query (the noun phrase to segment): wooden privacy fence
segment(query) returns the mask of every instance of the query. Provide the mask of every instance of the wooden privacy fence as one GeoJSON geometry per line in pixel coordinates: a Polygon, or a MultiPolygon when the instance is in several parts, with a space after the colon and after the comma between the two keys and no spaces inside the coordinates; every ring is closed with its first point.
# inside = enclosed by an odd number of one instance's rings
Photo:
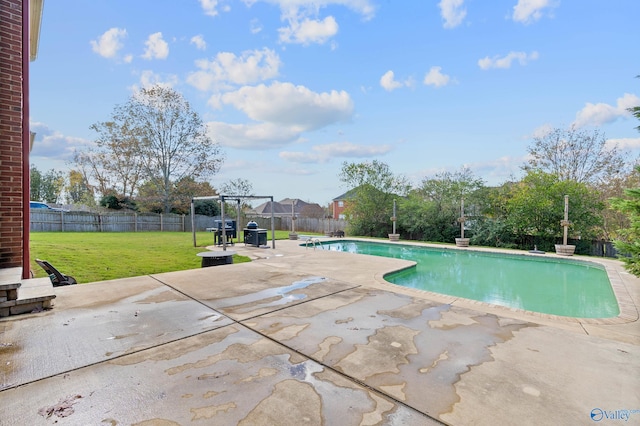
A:
{"type": "MultiPolygon", "coordinates": [[[[30,214],[30,231],[35,232],[136,232],[153,231],[192,232],[190,216],[171,214],[139,213],[127,212],[106,212],[100,213],[76,211],[67,212],[38,209],[31,209],[30,214]]],[[[297,218],[295,226],[297,232],[306,232],[327,233],[346,228],[347,222],[343,220],[308,218],[297,218]]],[[[201,215],[194,215],[195,231],[202,231],[215,226],[214,220],[218,218],[201,215]]],[[[275,217],[275,230],[291,230],[291,217],[275,217]]],[[[246,218],[246,221],[255,220],[261,228],[271,229],[270,218],[246,218]]],[[[247,223],[241,223],[237,225],[240,230],[245,227],[247,223]]],[[[235,220],[235,216],[228,216],[227,219],[235,220]]]]}
{"type": "MultiPolygon", "coordinates": [[[[30,231],[35,232],[41,231],[48,232],[129,232],[162,231],[184,232],[191,231],[191,221],[184,215],[168,214],[116,212],[101,213],[85,212],[65,212],[35,209],[30,211],[30,231]]],[[[197,215],[196,220],[196,229],[204,231],[206,227],[211,227],[214,220],[210,217],[197,215]]]]}

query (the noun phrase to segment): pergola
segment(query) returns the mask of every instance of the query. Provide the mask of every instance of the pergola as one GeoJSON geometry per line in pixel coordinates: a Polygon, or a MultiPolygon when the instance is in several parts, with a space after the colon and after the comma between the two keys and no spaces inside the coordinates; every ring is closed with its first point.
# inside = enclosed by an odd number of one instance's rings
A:
{"type": "MultiPolygon", "coordinates": [[[[275,249],[275,226],[273,206],[274,201],[273,196],[257,196],[235,195],[218,195],[214,196],[207,196],[193,197],[191,201],[191,221],[194,247],[197,247],[195,224],[195,200],[217,200],[221,203],[222,237],[222,247],[225,252],[227,248],[225,212],[225,202],[230,201],[236,201],[237,205],[237,214],[236,227],[239,227],[240,221],[240,206],[241,200],[250,199],[269,199],[271,202],[271,237],[272,243],[271,248],[275,249]]],[[[235,232],[239,232],[237,228],[235,232]]]]}

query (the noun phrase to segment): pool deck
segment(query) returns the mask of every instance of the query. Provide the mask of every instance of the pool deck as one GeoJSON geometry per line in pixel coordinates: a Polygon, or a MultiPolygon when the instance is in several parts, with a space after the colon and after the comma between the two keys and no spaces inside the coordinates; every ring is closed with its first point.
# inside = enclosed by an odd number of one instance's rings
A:
{"type": "Polygon", "coordinates": [[[439,425],[566,425],[640,423],[640,327],[637,308],[640,304],[640,279],[625,272],[619,261],[588,258],[605,265],[623,309],[618,319],[582,320],[521,311],[392,285],[382,279],[386,273],[413,265],[408,261],[301,247],[299,241],[276,241],[276,249],[235,246],[231,249],[252,258],[251,262],[57,288],[53,310],[0,319],[0,425],[35,424],[80,425],[176,425],[181,424],[252,425],[439,425]]]}

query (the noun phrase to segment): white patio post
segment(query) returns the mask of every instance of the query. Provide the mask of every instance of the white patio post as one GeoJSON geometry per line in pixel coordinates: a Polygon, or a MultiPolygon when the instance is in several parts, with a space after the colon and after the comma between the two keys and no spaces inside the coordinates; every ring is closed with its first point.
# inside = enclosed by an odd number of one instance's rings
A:
{"type": "Polygon", "coordinates": [[[564,218],[560,222],[563,229],[563,245],[557,244],[555,246],[557,255],[563,255],[570,256],[574,254],[575,250],[575,245],[568,245],[568,228],[571,223],[568,219],[569,201],[569,196],[565,194],[564,199],[564,218]]]}
{"type": "Polygon", "coordinates": [[[455,239],[456,245],[456,246],[461,247],[468,247],[469,245],[469,238],[465,238],[464,235],[464,224],[466,217],[465,219],[464,212],[464,198],[461,198],[461,201],[460,216],[458,219],[459,223],[460,221],[461,237],[455,239]]]}
{"type": "Polygon", "coordinates": [[[393,216],[391,217],[392,225],[392,233],[388,235],[390,241],[399,241],[399,234],[396,233],[396,223],[397,219],[396,212],[396,201],[394,198],[393,203],[393,216]]]}

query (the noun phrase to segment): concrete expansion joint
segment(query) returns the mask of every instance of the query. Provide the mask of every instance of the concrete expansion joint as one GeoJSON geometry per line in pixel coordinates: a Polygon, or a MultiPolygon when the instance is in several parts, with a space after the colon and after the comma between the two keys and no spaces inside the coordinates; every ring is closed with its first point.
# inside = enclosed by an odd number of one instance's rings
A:
{"type": "MultiPolygon", "coordinates": [[[[401,406],[420,414],[434,422],[447,426],[447,423],[442,422],[441,420],[431,416],[415,408],[390,394],[381,392],[381,391],[369,385],[365,382],[355,377],[346,374],[340,370],[336,369],[317,359],[312,358],[300,351],[290,346],[285,345],[281,342],[258,330],[244,324],[240,321],[235,321],[233,322],[248,328],[263,338],[281,346],[285,346],[289,350],[307,360],[311,360],[326,369],[341,376],[347,380],[365,388],[369,391],[383,398],[388,399],[401,406]]],[[[332,293],[334,294],[340,293],[340,291],[332,293]]],[[[258,315],[251,318],[256,318],[261,315],[258,315]]],[[[346,289],[341,291],[346,291],[349,289],[346,289]]],[[[247,321],[248,319],[242,320],[247,321]]]]}
{"type": "MultiPolygon", "coordinates": [[[[427,418],[440,424],[447,425],[440,420],[425,413],[424,413],[392,395],[384,393],[356,378],[348,375],[339,370],[334,368],[319,360],[311,358],[302,352],[290,346],[285,345],[281,342],[264,333],[245,324],[253,319],[261,317],[263,314],[257,315],[240,320],[236,320],[221,313],[212,308],[205,303],[200,301],[172,286],[153,276],[149,276],[153,279],[165,286],[170,288],[191,300],[195,301],[233,322],[223,327],[227,327],[236,324],[249,329],[263,338],[271,342],[280,346],[284,346],[289,350],[304,359],[311,360],[326,369],[337,374],[349,381],[354,382],[370,391],[384,398],[392,400],[393,402],[422,415],[427,418]]],[[[324,295],[300,302],[300,305],[347,291],[360,287],[360,285],[355,285],[351,287],[324,294],[324,295]]],[[[161,347],[183,339],[181,338],[153,346],[152,348],[161,347]]],[[[289,308],[289,305],[282,308],[271,310],[270,314],[289,308]]],[[[208,330],[198,333],[196,333],[189,337],[200,335],[211,332],[213,330],[208,330]]],[[[119,355],[115,359],[130,355],[135,352],[119,355]]],[[[149,350],[148,347],[137,352],[149,350]]]]}

